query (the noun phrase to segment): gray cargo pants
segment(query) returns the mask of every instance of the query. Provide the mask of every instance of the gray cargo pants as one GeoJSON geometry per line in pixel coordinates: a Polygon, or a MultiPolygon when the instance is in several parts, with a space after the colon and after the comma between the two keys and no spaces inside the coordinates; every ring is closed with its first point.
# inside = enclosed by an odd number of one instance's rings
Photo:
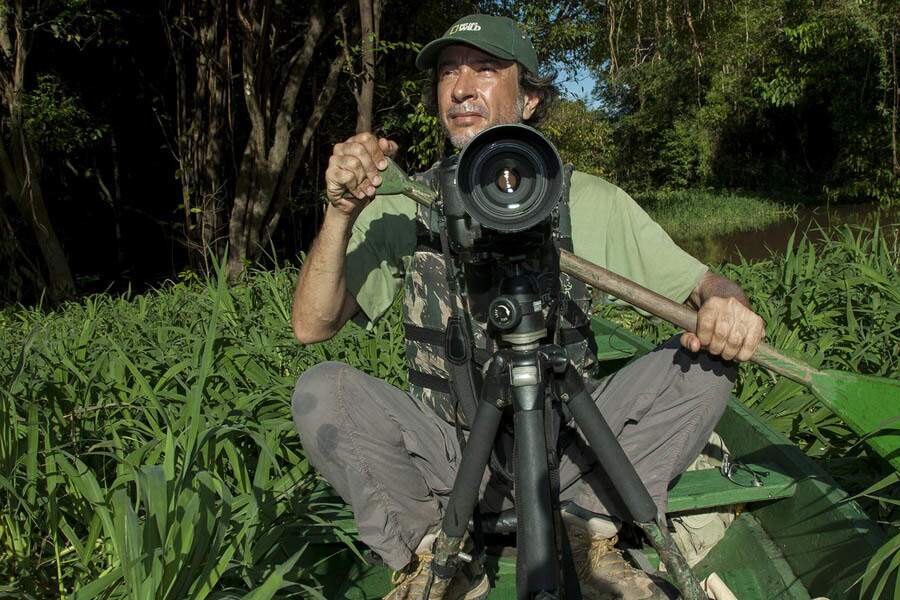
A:
{"type": "MultiPolygon", "coordinates": [[[[454,428],[400,390],[341,362],[325,362],[308,369],[297,381],[293,396],[293,417],[309,460],[351,506],[357,522],[360,539],[381,556],[393,569],[406,566],[422,538],[439,524],[462,455],[454,428]]],[[[604,380],[591,395],[662,512],[666,509],[667,485],[696,459],[722,414],[736,374],[734,367],[703,352],[693,354],[681,348],[677,336],[604,380]]],[[[560,458],[561,498],[597,514],[615,516],[621,513],[615,495],[607,495],[609,485],[588,446],[578,438],[560,458]]],[[[510,491],[486,475],[482,485],[481,512],[498,512],[512,506],[510,491]]]]}

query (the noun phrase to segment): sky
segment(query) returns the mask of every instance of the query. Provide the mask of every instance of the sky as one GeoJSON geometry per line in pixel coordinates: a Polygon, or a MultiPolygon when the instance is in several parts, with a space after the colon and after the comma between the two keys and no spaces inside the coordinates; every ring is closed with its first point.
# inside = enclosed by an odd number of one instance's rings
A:
{"type": "Polygon", "coordinates": [[[582,66],[572,75],[559,68],[559,76],[556,83],[560,86],[562,96],[568,99],[583,99],[589,107],[596,108],[597,104],[596,100],[591,98],[595,82],[593,74],[586,68],[582,66]]]}

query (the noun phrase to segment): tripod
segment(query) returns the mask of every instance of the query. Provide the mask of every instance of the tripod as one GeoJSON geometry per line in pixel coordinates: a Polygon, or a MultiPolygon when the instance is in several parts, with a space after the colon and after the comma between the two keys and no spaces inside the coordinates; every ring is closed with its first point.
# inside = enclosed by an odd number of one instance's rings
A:
{"type": "MultiPolygon", "coordinates": [[[[665,527],[664,519],[584,385],[582,379],[560,345],[541,342],[547,335],[539,292],[531,287],[528,275],[519,272],[501,282],[501,294],[492,301],[488,310],[488,321],[505,346],[495,352],[485,375],[480,398],[440,530],[434,545],[431,582],[436,578],[449,579],[469,556],[461,552],[463,538],[478,500],[478,492],[505,409],[512,406],[516,445],[514,454],[515,498],[517,513],[517,596],[519,600],[580,599],[577,581],[560,582],[560,555],[557,539],[564,540],[564,532],[559,530],[558,505],[551,496],[551,483],[545,424],[548,393],[566,405],[616,489],[631,517],[647,536],[674,579],[685,600],[700,600],[707,598],[665,527]]],[[[429,583],[424,596],[428,599],[431,587],[429,583]]]]}

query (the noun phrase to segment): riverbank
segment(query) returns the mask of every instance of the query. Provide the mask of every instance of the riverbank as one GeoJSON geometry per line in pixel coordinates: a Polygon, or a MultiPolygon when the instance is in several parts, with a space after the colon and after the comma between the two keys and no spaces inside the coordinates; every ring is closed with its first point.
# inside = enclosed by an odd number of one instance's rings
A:
{"type": "Polygon", "coordinates": [[[762,197],[723,191],[689,190],[647,192],[635,196],[635,200],[675,239],[687,239],[726,235],[735,232],[757,230],[794,215],[796,208],[762,197]]]}
{"type": "Polygon", "coordinates": [[[889,239],[900,233],[900,207],[885,208],[876,203],[843,205],[825,205],[802,203],[803,198],[778,199],[728,192],[700,190],[654,192],[635,196],[636,201],[658,222],[681,247],[704,262],[712,265],[769,259],[770,255],[785,253],[791,238],[805,236],[816,244],[822,242],[830,230],[843,225],[858,225],[870,228],[878,226],[882,235],[889,239]]]}

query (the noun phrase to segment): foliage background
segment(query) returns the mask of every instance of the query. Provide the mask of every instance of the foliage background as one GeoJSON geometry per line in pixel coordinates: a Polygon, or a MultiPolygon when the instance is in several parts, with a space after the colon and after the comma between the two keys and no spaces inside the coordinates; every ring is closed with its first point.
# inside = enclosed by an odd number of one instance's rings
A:
{"type": "MultiPolygon", "coordinates": [[[[896,51],[900,4],[892,0],[774,0],[709,3],[704,0],[514,1],[429,0],[412,6],[392,0],[306,4],[287,9],[273,0],[245,0],[223,4],[186,0],[134,3],[121,0],[48,0],[35,4],[1,0],[0,12],[7,27],[21,6],[29,45],[22,87],[0,104],[0,140],[14,149],[19,141],[31,147],[33,180],[40,181],[49,218],[37,228],[5,189],[0,192],[0,303],[52,301],[75,293],[151,285],[186,271],[207,272],[210,245],[219,259],[224,253],[222,219],[236,203],[243,150],[255,126],[241,99],[248,84],[242,16],[269,5],[277,38],[265,67],[275,83],[285,71],[317,14],[326,21],[289,117],[298,125],[285,151],[298,168],[270,216],[275,227],[247,250],[247,264],[272,265],[272,255],[293,256],[307,248],[318,227],[322,204],[321,175],[333,144],[354,133],[362,73],[362,40],[357,32],[362,7],[377,5],[380,25],[374,49],[372,120],[377,133],[395,138],[401,145],[400,162],[412,171],[447,153],[435,119],[420,102],[427,77],[412,66],[416,49],[439,34],[459,15],[477,11],[514,16],[531,33],[545,66],[572,80],[587,72],[598,85],[588,98],[562,101],[545,129],[566,159],[635,193],[697,188],[802,198],[813,203],[876,201],[888,206],[898,198],[897,114],[899,101],[896,51]],[[211,126],[222,128],[216,161],[208,184],[195,189],[183,135],[198,135],[211,126]],[[56,290],[36,240],[45,229],[55,231],[74,287],[56,290]],[[178,90],[185,76],[209,72],[209,107],[184,105],[192,96],[178,90]],[[329,67],[338,58],[344,59],[320,122],[309,120],[329,82],[329,67]],[[214,30],[221,54],[208,55],[202,32],[214,30]],[[209,9],[222,11],[218,30],[209,29],[209,9]],[[314,123],[308,145],[299,136],[303,123],[314,123]],[[184,129],[186,115],[200,115],[194,129],[184,129]],[[205,238],[200,230],[212,219],[218,221],[205,238]]],[[[0,64],[12,67],[16,55],[11,49],[0,64]]]]}
{"type": "MultiPolygon", "coordinates": [[[[763,197],[803,197],[809,203],[870,202],[896,206],[898,194],[897,114],[898,110],[897,44],[900,4],[893,0],[733,0],[480,1],[456,0],[285,3],[277,0],[162,0],[136,3],[125,0],[0,0],[0,307],[0,374],[0,595],[40,598],[203,598],[336,597],[342,583],[321,578],[321,564],[352,552],[333,525],[344,510],[329,500],[306,463],[290,422],[288,399],[297,374],[316,362],[337,358],[402,386],[401,329],[395,312],[370,333],[350,326],[335,341],[310,347],[297,346],[287,325],[294,266],[321,223],[323,170],[333,145],[355,132],[366,74],[366,45],[372,44],[373,129],[400,142],[400,164],[413,171],[448,153],[435,118],[421,103],[428,78],[414,69],[415,51],[463,14],[479,11],[513,16],[531,33],[544,64],[571,78],[587,69],[599,84],[590,97],[561,101],[544,128],[568,162],[623,186],[651,210],[665,211],[679,228],[697,221],[696,208],[734,197],[747,206],[763,197]],[[217,267],[225,256],[220,228],[206,244],[196,243],[209,201],[224,215],[237,205],[242,156],[254,131],[270,142],[275,129],[257,125],[245,97],[276,97],[317,18],[325,23],[286,121],[315,125],[304,148],[300,125],[288,129],[285,163],[297,166],[269,220],[278,226],[256,244],[234,286],[217,267]],[[217,161],[190,160],[181,136],[200,141],[213,125],[217,161]],[[210,167],[207,188],[191,188],[191,166],[210,167]],[[45,258],[43,236],[52,232],[59,240],[55,262],[45,258]],[[301,543],[314,535],[334,542],[327,554],[301,543]],[[361,35],[367,12],[377,13],[378,35],[361,35]],[[253,38],[263,13],[273,35],[253,38]],[[200,72],[207,87],[179,88],[200,72]],[[334,94],[318,117],[315,109],[330,88],[334,94]],[[267,58],[260,69],[246,68],[259,55],[267,58]]],[[[743,283],[766,317],[776,343],[824,364],[897,377],[898,317],[897,242],[873,231],[836,233],[824,247],[798,241],[781,257],[722,268],[743,283]]],[[[835,417],[819,409],[801,389],[748,368],[741,377],[740,397],[837,475],[888,528],[896,525],[896,484],[835,417]]],[[[647,335],[665,336],[666,327],[617,313],[618,320],[647,335]]],[[[900,536],[880,556],[900,565],[900,536]]]]}

